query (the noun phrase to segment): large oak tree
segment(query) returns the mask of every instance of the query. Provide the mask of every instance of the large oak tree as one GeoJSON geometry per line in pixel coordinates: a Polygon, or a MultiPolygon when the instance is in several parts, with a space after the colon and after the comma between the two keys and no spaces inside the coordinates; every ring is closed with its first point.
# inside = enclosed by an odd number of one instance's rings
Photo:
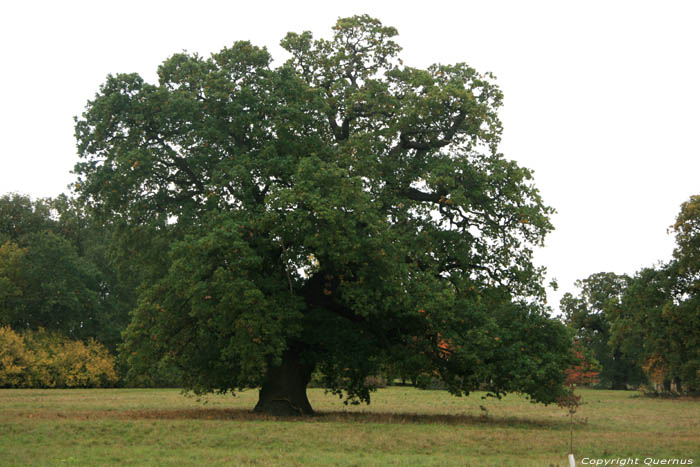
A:
{"type": "Polygon", "coordinates": [[[312,413],[305,390],[314,369],[324,375],[325,386],[353,401],[370,399],[364,380],[388,362],[417,361],[425,373],[441,378],[456,395],[484,386],[496,395],[520,390],[538,401],[551,402],[560,393],[571,340],[563,325],[550,319],[543,304],[542,270],[532,265],[532,250],[552,228],[548,217],[552,210],[543,204],[528,171],[497,152],[502,127],[497,114],[503,96],[490,75],[482,75],[463,63],[418,69],[401,64],[395,30],[365,15],[338,20],[331,39],[314,39],[310,32],[288,34],[281,43],[292,57],[276,69],[267,51],[242,41],[207,58],[180,52],[158,68],[159,84],[149,84],[136,74],[109,76],[76,125],[81,161],[76,166],[78,192],[106,219],[123,226],[125,253],[137,261],[155,240],[158,259],[168,266],[157,280],[145,282],[123,345],[133,371],[146,371],[156,359],[166,358],[183,369],[188,388],[201,392],[261,387],[257,411],[312,413]]]}

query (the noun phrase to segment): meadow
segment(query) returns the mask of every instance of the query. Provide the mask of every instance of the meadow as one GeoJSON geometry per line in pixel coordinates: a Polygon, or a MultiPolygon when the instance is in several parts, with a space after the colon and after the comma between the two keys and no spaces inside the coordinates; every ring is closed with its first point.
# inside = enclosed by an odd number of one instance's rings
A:
{"type": "MultiPolygon", "coordinates": [[[[390,387],[376,391],[371,405],[344,406],[340,400],[319,389],[309,389],[309,398],[318,415],[304,418],[283,419],[249,413],[256,401],[257,391],[246,391],[235,396],[219,395],[198,399],[184,396],[176,389],[0,390],[0,465],[360,465],[567,466],[569,424],[566,412],[558,407],[532,404],[515,394],[501,399],[482,399],[482,392],[459,398],[442,391],[427,391],[404,387],[390,387]]],[[[700,465],[700,401],[681,398],[671,399],[649,398],[632,391],[580,390],[585,402],[576,416],[574,449],[578,460],[634,458],[643,466],[645,460],[682,459],[700,465]]]]}

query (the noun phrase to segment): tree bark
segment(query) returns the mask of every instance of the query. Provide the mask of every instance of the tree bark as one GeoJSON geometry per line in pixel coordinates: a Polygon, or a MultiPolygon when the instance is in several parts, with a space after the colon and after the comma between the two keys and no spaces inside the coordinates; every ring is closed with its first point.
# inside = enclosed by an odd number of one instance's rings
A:
{"type": "Polygon", "coordinates": [[[663,390],[668,393],[671,392],[671,380],[669,379],[664,379],[663,384],[663,390]]]}
{"type": "Polygon", "coordinates": [[[259,400],[253,411],[257,413],[264,413],[276,416],[296,416],[313,414],[313,410],[307,398],[306,389],[311,377],[313,368],[303,365],[300,360],[298,352],[288,349],[282,357],[282,362],[279,366],[270,368],[262,387],[259,392],[259,400]]]}
{"type": "Polygon", "coordinates": [[[673,378],[672,386],[672,390],[679,394],[683,392],[682,389],[682,382],[681,378],[677,376],[673,378]]]}

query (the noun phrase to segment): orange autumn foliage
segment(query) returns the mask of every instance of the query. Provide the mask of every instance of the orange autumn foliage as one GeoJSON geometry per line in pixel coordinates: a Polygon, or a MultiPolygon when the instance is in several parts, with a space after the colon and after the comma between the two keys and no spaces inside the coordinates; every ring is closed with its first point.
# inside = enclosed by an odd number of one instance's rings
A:
{"type": "Polygon", "coordinates": [[[557,399],[557,403],[560,407],[566,408],[572,416],[581,404],[581,396],[577,395],[575,390],[578,385],[594,384],[598,382],[598,377],[600,373],[594,364],[589,361],[586,357],[579,342],[575,342],[572,351],[577,362],[565,370],[566,379],[564,383],[568,391],[557,399]]]}
{"type": "Polygon", "coordinates": [[[657,385],[662,385],[668,374],[668,369],[662,357],[657,355],[648,358],[642,366],[643,370],[648,376],[650,382],[657,385]]]}
{"type": "MultiPolygon", "coordinates": [[[[438,353],[440,357],[446,360],[449,359],[452,352],[451,340],[445,341],[447,340],[443,339],[440,333],[437,333],[438,345],[438,353]]],[[[425,313],[425,309],[421,309],[417,311],[420,313],[425,313]]]]}
{"type": "Polygon", "coordinates": [[[578,345],[573,348],[573,352],[578,362],[565,370],[566,377],[565,384],[567,386],[577,385],[594,384],[598,382],[599,371],[595,371],[594,365],[586,359],[583,353],[580,349],[578,345]]]}

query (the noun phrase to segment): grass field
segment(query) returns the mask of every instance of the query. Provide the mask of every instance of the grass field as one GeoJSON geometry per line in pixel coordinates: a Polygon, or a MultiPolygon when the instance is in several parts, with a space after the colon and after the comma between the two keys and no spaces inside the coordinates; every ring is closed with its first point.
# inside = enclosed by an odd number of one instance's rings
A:
{"type": "MultiPolygon", "coordinates": [[[[345,407],[339,400],[316,389],[309,390],[309,398],[318,415],[310,418],[280,419],[250,414],[258,391],[248,391],[235,396],[210,396],[203,400],[184,396],[177,390],[110,389],[94,390],[0,390],[0,465],[362,465],[420,465],[531,466],[567,465],[569,422],[563,409],[531,404],[517,396],[482,400],[479,393],[460,399],[441,391],[423,391],[411,388],[392,387],[375,392],[372,405],[345,407]]],[[[578,410],[574,449],[578,460],[634,458],[643,466],[647,457],[660,466],[662,459],[692,460],[700,466],[700,400],[640,398],[635,392],[580,390],[586,404],[578,410]]]]}

